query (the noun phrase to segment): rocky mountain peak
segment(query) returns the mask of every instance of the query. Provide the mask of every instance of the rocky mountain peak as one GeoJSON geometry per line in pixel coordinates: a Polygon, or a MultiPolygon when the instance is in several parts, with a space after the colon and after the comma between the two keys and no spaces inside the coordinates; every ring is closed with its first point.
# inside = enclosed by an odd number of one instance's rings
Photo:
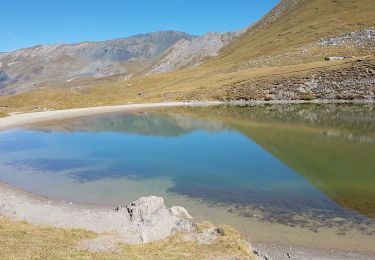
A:
{"type": "Polygon", "coordinates": [[[0,58],[0,62],[5,69],[1,69],[8,75],[15,79],[12,83],[8,82],[7,88],[18,91],[28,90],[49,81],[69,81],[84,77],[100,77],[118,74],[130,75],[138,72],[137,67],[142,70],[150,64],[169,48],[181,40],[191,40],[196,37],[182,32],[169,30],[137,35],[131,37],[97,42],[85,42],[69,44],[59,44],[39,45],[10,52],[1,54],[0,58]],[[138,64],[138,66],[129,65],[129,62],[138,64]]]}
{"type": "Polygon", "coordinates": [[[198,65],[204,58],[216,56],[219,50],[230,42],[237,37],[243,33],[243,31],[239,31],[237,32],[230,32],[226,33],[212,32],[207,33],[199,37],[195,37],[191,39],[182,39],[167,50],[165,55],[149,70],[148,74],[153,74],[157,73],[168,72],[180,69],[185,67],[190,66],[198,65]]]}

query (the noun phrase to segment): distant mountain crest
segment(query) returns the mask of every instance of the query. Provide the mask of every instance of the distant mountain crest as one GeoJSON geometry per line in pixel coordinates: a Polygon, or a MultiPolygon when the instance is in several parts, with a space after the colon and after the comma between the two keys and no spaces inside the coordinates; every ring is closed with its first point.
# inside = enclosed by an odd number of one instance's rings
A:
{"type": "Polygon", "coordinates": [[[240,35],[242,31],[237,32],[219,33],[208,33],[202,36],[189,39],[182,39],[168,49],[165,54],[150,70],[148,74],[151,74],[165,72],[169,72],[189,66],[199,65],[199,64],[204,58],[216,56],[219,50],[240,35]]]}
{"type": "MultiPolygon", "coordinates": [[[[182,32],[173,31],[161,31],[151,33],[138,35],[130,37],[99,42],[87,42],[68,44],[39,45],[29,48],[22,49],[7,53],[2,53],[0,57],[1,67],[3,77],[11,75],[14,80],[7,83],[10,92],[28,90],[37,87],[39,84],[50,81],[67,81],[85,77],[100,77],[118,74],[135,74],[143,70],[165,51],[180,40],[190,40],[196,37],[182,32]]],[[[3,88],[6,80],[2,80],[3,88]]]]}
{"type": "MultiPolygon", "coordinates": [[[[0,95],[29,90],[43,86],[61,86],[80,87],[83,77],[88,85],[95,84],[97,78],[108,77],[124,80],[134,77],[174,71],[202,64],[207,71],[205,76],[228,72],[234,73],[268,67],[278,67],[322,61],[327,57],[335,56],[352,57],[372,55],[375,21],[373,0],[281,0],[272,10],[258,21],[244,30],[236,32],[220,33],[208,33],[202,36],[195,36],[176,31],[162,31],[99,42],[85,42],[70,44],[41,45],[6,53],[0,53],[1,88],[0,95]],[[342,43],[340,47],[329,42],[342,43]]],[[[191,80],[190,76],[184,77],[183,73],[175,73],[170,82],[163,76],[157,77],[168,86],[191,80]],[[176,81],[175,76],[181,76],[181,80],[176,81]]],[[[218,96],[229,95],[225,88],[233,88],[232,84],[237,84],[231,76],[220,82],[224,90],[218,91],[218,96]]],[[[243,90],[247,98],[253,98],[254,91],[242,82],[242,90],[235,92],[244,99],[243,90]]],[[[201,71],[192,69],[192,74],[198,81],[204,77],[198,73],[201,71]]],[[[202,84],[198,94],[207,97],[202,88],[208,84],[202,84]]],[[[267,94],[255,98],[270,98],[267,94]]],[[[197,98],[197,93],[194,93],[191,97],[197,98]]],[[[216,86],[217,81],[209,81],[216,86]]],[[[208,96],[213,95],[209,89],[208,96]]]]}
{"type": "Polygon", "coordinates": [[[225,33],[209,33],[199,37],[176,31],[169,30],[137,35],[130,37],[97,42],[86,42],[67,44],[59,44],[39,45],[6,53],[0,53],[0,59],[2,72],[0,82],[2,89],[1,94],[11,94],[15,92],[30,90],[48,82],[58,82],[71,81],[86,77],[102,77],[114,75],[121,75],[128,78],[134,75],[167,72],[198,64],[206,57],[215,56],[222,47],[238,36],[241,32],[225,33]]]}

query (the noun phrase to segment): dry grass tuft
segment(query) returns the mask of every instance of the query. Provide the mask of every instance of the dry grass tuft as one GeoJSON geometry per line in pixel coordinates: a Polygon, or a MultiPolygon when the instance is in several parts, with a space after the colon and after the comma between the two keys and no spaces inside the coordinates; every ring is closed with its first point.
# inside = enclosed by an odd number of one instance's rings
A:
{"type": "Polygon", "coordinates": [[[47,227],[40,227],[31,225],[23,221],[19,222],[10,220],[0,216],[0,259],[60,259],[67,258],[72,254],[74,254],[76,244],[81,240],[95,237],[96,235],[92,232],[76,229],[66,229],[47,227]]]}
{"type": "MultiPolygon", "coordinates": [[[[0,259],[183,259],[234,259],[255,259],[250,250],[248,243],[243,240],[238,232],[229,226],[223,226],[220,228],[224,230],[224,235],[219,237],[217,241],[210,245],[205,245],[190,241],[185,241],[182,234],[176,234],[164,240],[146,244],[134,245],[119,245],[119,249],[114,252],[101,252],[97,253],[76,249],[79,242],[86,239],[92,239],[99,235],[89,231],[78,229],[69,229],[35,226],[22,221],[16,221],[0,216],[0,259]]],[[[206,224],[198,227],[197,232],[205,228],[206,224]]]]}
{"type": "MultiPolygon", "coordinates": [[[[218,237],[217,241],[209,245],[201,244],[191,241],[185,241],[182,234],[177,234],[172,236],[165,240],[146,244],[134,245],[129,246],[129,245],[123,247],[122,250],[128,252],[128,256],[132,259],[210,259],[256,259],[250,250],[249,244],[243,240],[238,232],[229,226],[223,225],[219,227],[223,232],[224,235],[218,237]]],[[[201,232],[211,226],[208,222],[198,225],[196,232],[201,232]]]]}
{"type": "Polygon", "coordinates": [[[8,113],[1,111],[0,112],[0,118],[3,117],[7,117],[8,115],[8,113]]]}

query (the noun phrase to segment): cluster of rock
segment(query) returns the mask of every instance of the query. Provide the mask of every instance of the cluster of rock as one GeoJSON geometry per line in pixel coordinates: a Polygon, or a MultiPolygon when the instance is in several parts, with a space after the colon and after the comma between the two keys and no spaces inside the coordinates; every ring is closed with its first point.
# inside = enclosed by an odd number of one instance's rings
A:
{"type": "Polygon", "coordinates": [[[370,28],[347,33],[344,33],[339,35],[321,39],[314,45],[321,46],[333,46],[348,45],[352,45],[357,47],[361,47],[370,44],[375,44],[375,27],[370,28]]]}
{"type": "Polygon", "coordinates": [[[163,239],[175,232],[188,232],[192,230],[194,226],[193,220],[185,208],[177,206],[168,209],[165,205],[163,199],[160,197],[150,196],[152,197],[142,197],[126,206],[116,208],[117,212],[125,216],[124,221],[124,225],[125,229],[121,231],[127,238],[127,243],[143,243],[163,239]]]}
{"type": "Polygon", "coordinates": [[[325,59],[325,61],[333,61],[342,60],[346,59],[346,57],[338,56],[326,56],[325,59]]]}
{"type": "Polygon", "coordinates": [[[369,59],[367,60],[358,60],[343,68],[326,70],[314,70],[306,74],[296,75],[281,75],[268,78],[245,80],[229,85],[219,89],[214,93],[214,97],[220,100],[224,98],[231,100],[308,100],[322,99],[333,100],[364,100],[373,101],[375,98],[375,59],[369,59]]]}
{"type": "Polygon", "coordinates": [[[286,52],[269,56],[265,55],[251,59],[246,62],[238,64],[233,68],[233,71],[240,71],[266,67],[293,65],[310,62],[313,55],[316,59],[323,59],[326,61],[333,61],[342,60],[355,57],[356,56],[364,56],[371,55],[375,50],[375,27],[372,28],[336,35],[321,39],[317,42],[312,43],[293,49],[291,49],[286,52]],[[338,47],[335,49],[329,49],[327,50],[321,47],[330,47],[338,47]],[[343,48],[339,46],[347,47],[344,53],[342,53],[343,48]],[[340,56],[344,54],[346,56],[340,56]]]}

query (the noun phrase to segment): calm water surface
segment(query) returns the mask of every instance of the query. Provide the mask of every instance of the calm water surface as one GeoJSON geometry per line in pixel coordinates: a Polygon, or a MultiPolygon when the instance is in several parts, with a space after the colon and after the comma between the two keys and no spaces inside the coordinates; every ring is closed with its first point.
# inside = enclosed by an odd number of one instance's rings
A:
{"type": "Polygon", "coordinates": [[[197,217],[208,218],[233,224],[252,222],[270,223],[290,228],[303,228],[315,233],[327,228],[343,235],[354,230],[364,236],[373,236],[375,231],[375,112],[372,105],[273,105],[271,106],[241,107],[224,106],[204,108],[177,108],[167,110],[100,115],[34,125],[0,132],[0,180],[35,193],[69,201],[111,205],[124,204],[140,196],[153,195],[163,196],[168,203],[180,203],[197,217]]]}

